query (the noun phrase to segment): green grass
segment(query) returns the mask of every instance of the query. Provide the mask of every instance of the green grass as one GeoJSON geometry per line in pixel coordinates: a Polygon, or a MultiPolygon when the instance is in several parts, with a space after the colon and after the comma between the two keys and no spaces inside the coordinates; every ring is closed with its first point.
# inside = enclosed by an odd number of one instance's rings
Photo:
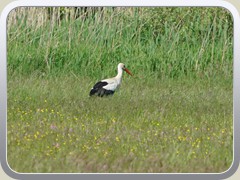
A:
{"type": "Polygon", "coordinates": [[[89,79],[78,79],[74,76],[63,76],[56,78],[49,78],[39,79],[35,77],[23,78],[16,77],[9,79],[8,102],[8,162],[11,168],[19,172],[125,172],[223,172],[229,168],[233,160],[232,147],[232,84],[230,79],[212,80],[194,80],[188,79],[173,81],[151,81],[144,79],[141,84],[138,78],[132,78],[125,76],[121,89],[110,98],[89,98],[88,93],[94,81],[89,84],[89,79]]]}
{"type": "MultiPolygon", "coordinates": [[[[44,74],[63,74],[71,71],[78,75],[103,78],[109,76],[119,62],[123,62],[139,75],[143,73],[146,76],[150,76],[157,79],[162,78],[177,78],[183,76],[197,77],[202,75],[211,77],[219,73],[229,77],[232,76],[232,61],[233,57],[232,36],[232,20],[229,12],[221,8],[118,8],[114,10],[110,8],[106,8],[102,11],[96,11],[93,16],[85,17],[85,13],[81,11],[79,19],[72,18],[66,22],[65,18],[56,20],[56,16],[60,15],[61,8],[54,9],[53,14],[49,14],[43,13],[44,9],[27,9],[25,15],[23,9],[19,8],[9,16],[18,19],[14,21],[9,17],[8,42],[8,71],[11,73],[17,73],[26,75],[37,72],[44,74]]],[[[71,16],[75,16],[72,8],[70,8],[71,16]]],[[[92,12],[91,7],[87,12],[92,12]]]]}
{"type": "Polygon", "coordinates": [[[233,38],[232,34],[233,24],[231,14],[224,9],[215,8],[103,8],[103,10],[92,8],[18,8],[10,13],[8,21],[7,63],[8,77],[7,147],[7,159],[11,168],[18,172],[108,172],[113,173],[134,172],[156,172],[165,173],[186,172],[191,173],[222,172],[227,170],[231,165],[233,158],[233,99],[232,90],[233,38]],[[124,75],[123,83],[119,91],[115,93],[113,97],[103,98],[88,97],[89,92],[93,85],[100,79],[114,76],[118,62],[123,62],[135,76],[124,75]]]}

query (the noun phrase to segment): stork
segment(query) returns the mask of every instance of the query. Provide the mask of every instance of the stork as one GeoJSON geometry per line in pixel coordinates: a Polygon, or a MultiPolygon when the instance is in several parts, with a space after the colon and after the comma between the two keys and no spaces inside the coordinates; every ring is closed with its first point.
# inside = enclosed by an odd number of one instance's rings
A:
{"type": "Polygon", "coordinates": [[[90,91],[89,96],[96,95],[100,97],[111,95],[113,95],[116,89],[120,86],[122,78],[123,72],[124,71],[125,71],[130,75],[132,76],[132,73],[127,69],[123,63],[119,63],[117,67],[118,73],[115,77],[107,79],[102,80],[97,82],[90,91]]]}

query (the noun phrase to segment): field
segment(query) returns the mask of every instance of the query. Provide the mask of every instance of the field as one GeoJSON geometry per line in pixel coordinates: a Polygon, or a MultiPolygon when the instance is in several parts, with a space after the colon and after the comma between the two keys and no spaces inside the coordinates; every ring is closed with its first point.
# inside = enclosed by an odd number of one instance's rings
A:
{"type": "Polygon", "coordinates": [[[105,172],[114,173],[139,172],[154,173],[197,172],[197,173],[226,171],[230,167],[233,160],[232,75],[232,23],[229,13],[223,9],[205,8],[111,8],[96,9],[92,8],[81,9],[71,8],[32,8],[28,9],[18,8],[9,15],[8,30],[8,101],[7,124],[7,157],[10,168],[18,172],[32,172],[101,173],[105,172]],[[102,98],[88,96],[90,89],[97,80],[115,75],[118,62],[124,62],[135,76],[124,74],[122,86],[112,97],[102,98]],[[205,14],[203,19],[200,14],[205,14]]]}

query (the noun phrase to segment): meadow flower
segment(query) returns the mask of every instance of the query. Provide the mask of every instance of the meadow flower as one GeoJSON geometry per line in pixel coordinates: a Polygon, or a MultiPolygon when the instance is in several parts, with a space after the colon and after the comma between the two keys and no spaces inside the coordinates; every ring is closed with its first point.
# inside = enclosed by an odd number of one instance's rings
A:
{"type": "Polygon", "coordinates": [[[115,117],[114,119],[113,117],[112,122],[115,123],[116,121],[115,117]]]}
{"type": "Polygon", "coordinates": [[[51,124],[50,127],[50,129],[55,130],[57,129],[57,126],[53,124],[51,124]]]}
{"type": "Polygon", "coordinates": [[[60,144],[59,143],[55,143],[54,146],[55,148],[59,148],[60,146],[60,144]]]}
{"type": "Polygon", "coordinates": [[[104,155],[105,157],[109,154],[108,153],[107,151],[104,151],[104,155]]]}

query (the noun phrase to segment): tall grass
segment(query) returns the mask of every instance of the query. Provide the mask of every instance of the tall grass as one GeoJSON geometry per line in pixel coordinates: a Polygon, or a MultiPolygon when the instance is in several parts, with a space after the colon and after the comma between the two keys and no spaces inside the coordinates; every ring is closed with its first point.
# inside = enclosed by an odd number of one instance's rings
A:
{"type": "Polygon", "coordinates": [[[230,13],[224,9],[218,8],[105,8],[62,8],[18,8],[14,10],[9,14],[8,25],[8,67],[9,73],[29,74],[30,73],[51,74],[71,72],[81,75],[93,77],[101,74],[103,78],[113,73],[113,69],[121,61],[131,68],[134,74],[141,76],[142,73],[156,78],[188,76],[213,76],[217,74],[228,76],[232,76],[232,19],[230,13]]]}

